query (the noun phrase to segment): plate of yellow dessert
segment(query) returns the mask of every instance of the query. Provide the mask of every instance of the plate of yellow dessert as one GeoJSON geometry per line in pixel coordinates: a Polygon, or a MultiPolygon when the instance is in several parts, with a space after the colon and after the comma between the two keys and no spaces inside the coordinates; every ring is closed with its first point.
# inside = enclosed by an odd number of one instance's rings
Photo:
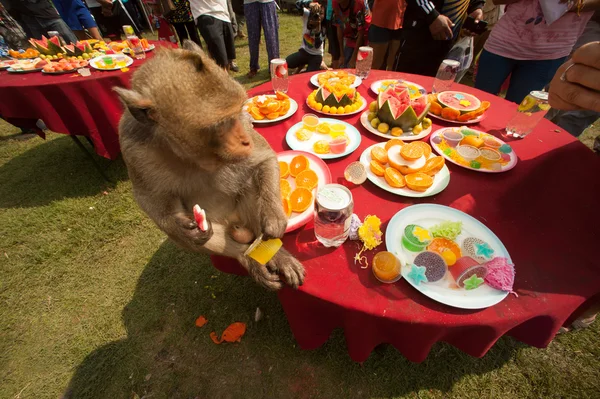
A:
{"type": "Polygon", "coordinates": [[[289,147],[294,150],[308,152],[313,154],[322,159],[331,159],[344,157],[355,151],[361,143],[361,136],[358,130],[353,126],[345,122],[329,118],[320,118],[315,115],[309,114],[305,114],[302,121],[292,126],[288,131],[286,135],[286,141],[289,147]]]}
{"type": "Polygon", "coordinates": [[[358,87],[362,82],[361,78],[351,73],[341,70],[336,71],[330,71],[322,72],[315,74],[310,78],[310,82],[316,87],[321,87],[327,84],[341,83],[347,86],[354,88],[358,87]]]}

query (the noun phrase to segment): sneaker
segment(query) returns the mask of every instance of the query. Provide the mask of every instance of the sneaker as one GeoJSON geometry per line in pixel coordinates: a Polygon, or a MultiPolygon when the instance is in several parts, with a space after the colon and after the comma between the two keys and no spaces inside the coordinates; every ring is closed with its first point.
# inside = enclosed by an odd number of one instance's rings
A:
{"type": "Polygon", "coordinates": [[[235,61],[231,61],[229,65],[230,70],[237,73],[238,71],[239,73],[239,68],[236,62],[235,61]]]}

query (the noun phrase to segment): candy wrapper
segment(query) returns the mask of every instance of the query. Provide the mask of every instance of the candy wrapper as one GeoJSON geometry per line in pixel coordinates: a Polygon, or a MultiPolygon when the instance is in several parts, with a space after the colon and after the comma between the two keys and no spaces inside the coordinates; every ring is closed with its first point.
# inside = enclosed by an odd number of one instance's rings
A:
{"type": "Polygon", "coordinates": [[[359,240],[358,230],[362,225],[362,223],[360,219],[356,214],[352,214],[351,219],[349,231],[349,239],[355,241],[359,240]]]}

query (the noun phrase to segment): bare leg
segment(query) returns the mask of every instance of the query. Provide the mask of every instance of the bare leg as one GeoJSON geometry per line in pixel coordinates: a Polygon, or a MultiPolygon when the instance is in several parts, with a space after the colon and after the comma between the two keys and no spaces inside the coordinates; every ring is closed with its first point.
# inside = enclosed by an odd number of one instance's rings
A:
{"type": "Polygon", "coordinates": [[[372,43],[370,44],[373,49],[373,61],[372,65],[373,69],[380,69],[384,66],[385,60],[385,56],[388,49],[389,42],[385,42],[383,43],[372,43]]]}
{"type": "Polygon", "coordinates": [[[389,71],[393,71],[394,69],[395,60],[401,44],[401,40],[392,40],[394,41],[390,41],[388,50],[387,65],[387,70],[389,71]]]}

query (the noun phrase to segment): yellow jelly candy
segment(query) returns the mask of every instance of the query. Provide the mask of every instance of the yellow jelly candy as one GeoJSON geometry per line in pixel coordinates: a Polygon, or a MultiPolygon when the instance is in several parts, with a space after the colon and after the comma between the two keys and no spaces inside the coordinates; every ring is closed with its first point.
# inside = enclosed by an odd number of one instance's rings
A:
{"type": "Polygon", "coordinates": [[[450,266],[454,265],[456,262],[456,256],[453,251],[449,249],[445,249],[441,254],[442,257],[447,265],[450,266]]]}
{"type": "Polygon", "coordinates": [[[330,147],[328,141],[324,140],[320,140],[316,142],[315,142],[313,146],[313,149],[315,153],[320,154],[326,154],[330,152],[330,147]]]}

